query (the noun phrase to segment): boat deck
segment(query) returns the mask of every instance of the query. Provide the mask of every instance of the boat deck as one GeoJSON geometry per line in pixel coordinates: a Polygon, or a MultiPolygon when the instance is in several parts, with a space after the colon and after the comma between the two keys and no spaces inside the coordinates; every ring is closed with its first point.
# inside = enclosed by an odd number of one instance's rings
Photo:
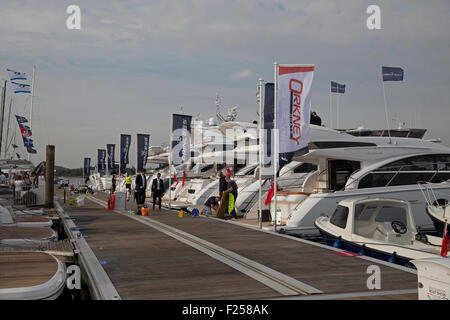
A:
{"type": "Polygon", "coordinates": [[[187,216],[179,218],[177,212],[164,209],[150,212],[148,217],[139,216],[129,211],[106,211],[106,195],[96,194],[94,198],[87,197],[83,208],[69,207],[63,210],[73,219],[63,219],[64,223],[72,223],[83,229],[71,232],[77,248],[77,241],[84,241],[93,254],[90,254],[93,270],[86,272],[99,292],[102,286],[114,294],[114,298],[129,299],[332,299],[417,299],[417,276],[415,271],[366,257],[345,255],[341,250],[289,236],[258,230],[253,227],[213,218],[187,216]],[[370,275],[366,271],[370,265],[377,265],[381,271],[381,288],[377,290],[367,289],[367,282],[370,275]],[[96,282],[97,274],[102,280],[96,282]]]}

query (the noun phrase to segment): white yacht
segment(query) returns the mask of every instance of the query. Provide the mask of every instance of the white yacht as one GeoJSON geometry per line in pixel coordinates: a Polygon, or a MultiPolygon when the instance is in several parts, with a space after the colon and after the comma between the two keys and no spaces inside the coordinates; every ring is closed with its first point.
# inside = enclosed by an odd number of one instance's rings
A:
{"type": "MultiPolygon", "coordinates": [[[[300,156],[294,155],[293,160],[300,161],[317,165],[317,170],[308,174],[304,180],[301,188],[294,190],[301,192],[296,199],[290,199],[297,204],[291,212],[279,212],[279,216],[286,216],[286,227],[281,230],[288,233],[317,233],[313,221],[323,213],[330,215],[339,201],[351,197],[386,197],[405,200],[411,202],[415,221],[418,229],[434,229],[432,221],[424,212],[426,204],[417,181],[440,183],[450,179],[450,148],[434,143],[415,138],[381,137],[357,137],[344,133],[338,133],[334,130],[312,126],[311,136],[316,135],[310,144],[310,150],[308,154],[300,156]],[[328,133],[332,133],[333,139],[327,138],[328,133]]],[[[450,183],[446,183],[436,186],[438,190],[450,191],[450,183]]]]}

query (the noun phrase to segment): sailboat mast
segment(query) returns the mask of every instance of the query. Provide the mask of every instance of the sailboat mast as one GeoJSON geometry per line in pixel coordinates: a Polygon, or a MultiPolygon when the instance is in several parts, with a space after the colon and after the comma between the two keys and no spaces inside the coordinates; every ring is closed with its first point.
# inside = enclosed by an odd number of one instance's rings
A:
{"type": "MultiPolygon", "coordinates": [[[[32,120],[33,104],[34,92],[35,74],[35,65],[33,65],[32,81],[31,94],[30,114],[30,130],[32,133],[32,120]]],[[[28,160],[30,160],[30,153],[28,153],[28,160]]]]}
{"type": "Polygon", "coordinates": [[[7,152],[9,147],[8,143],[8,139],[10,126],[11,108],[12,104],[12,98],[10,98],[9,111],[8,115],[7,128],[5,143],[5,147],[4,156],[6,159],[7,152]]]}
{"type": "Polygon", "coordinates": [[[1,153],[2,144],[3,136],[3,127],[4,113],[6,97],[6,90],[7,80],[5,80],[4,83],[2,98],[1,118],[0,129],[0,155],[1,153]]]}

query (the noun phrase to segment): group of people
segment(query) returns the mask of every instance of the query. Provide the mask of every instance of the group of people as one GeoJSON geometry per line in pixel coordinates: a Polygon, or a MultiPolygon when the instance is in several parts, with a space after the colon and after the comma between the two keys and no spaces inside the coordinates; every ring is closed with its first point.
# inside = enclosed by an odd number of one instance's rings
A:
{"type": "MultiPolygon", "coordinates": [[[[25,172],[23,173],[13,173],[11,176],[10,181],[10,185],[11,189],[17,192],[30,190],[32,188],[38,188],[39,186],[39,176],[36,174],[32,174],[32,178],[28,172],[25,172]]],[[[7,180],[5,173],[1,173],[0,176],[0,180],[2,183],[7,180]]]]}
{"type": "Polygon", "coordinates": [[[227,212],[233,217],[231,218],[237,219],[237,216],[235,208],[235,202],[237,198],[238,194],[238,187],[235,181],[231,179],[231,172],[228,168],[226,171],[226,175],[224,175],[222,171],[218,171],[219,183],[219,196],[212,196],[204,203],[205,209],[205,215],[209,215],[213,214],[213,211],[217,211],[222,200],[224,194],[228,194],[228,208],[227,212]]]}

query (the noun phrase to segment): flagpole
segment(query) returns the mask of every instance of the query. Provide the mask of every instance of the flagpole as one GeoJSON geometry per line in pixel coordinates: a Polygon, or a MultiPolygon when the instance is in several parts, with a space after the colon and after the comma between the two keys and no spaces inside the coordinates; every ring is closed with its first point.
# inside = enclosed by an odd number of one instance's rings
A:
{"type": "MultiPolygon", "coordinates": [[[[33,104],[34,92],[35,74],[35,65],[33,65],[32,82],[31,91],[31,95],[30,112],[30,130],[32,133],[32,120],[33,104]]],[[[28,151],[28,162],[30,159],[30,154],[28,151]]]]}
{"type": "Polygon", "coordinates": [[[332,92],[330,92],[330,122],[329,126],[331,130],[333,128],[332,123],[332,92]]]}
{"type": "Polygon", "coordinates": [[[12,98],[10,98],[9,111],[8,115],[7,128],[6,138],[5,145],[5,150],[4,155],[5,159],[6,159],[8,148],[9,148],[8,143],[9,130],[10,122],[11,110],[12,102],[12,98]]]}
{"type": "Polygon", "coordinates": [[[3,136],[3,128],[4,114],[6,99],[6,91],[7,79],[6,81],[5,79],[4,84],[2,95],[1,119],[0,130],[0,154],[1,152],[3,136]]]}
{"type": "Polygon", "coordinates": [[[385,112],[387,127],[389,139],[389,143],[391,143],[391,138],[389,126],[389,122],[388,109],[386,96],[385,87],[384,81],[382,81],[383,89],[384,102],[385,108],[385,112]]]}
{"type": "Polygon", "coordinates": [[[278,106],[278,63],[274,61],[274,120],[274,131],[275,135],[274,144],[274,154],[273,158],[274,172],[274,231],[277,232],[277,178],[278,156],[279,158],[278,149],[278,143],[279,145],[278,136],[278,129],[277,118],[278,106]]]}
{"type": "Polygon", "coordinates": [[[262,191],[261,178],[262,174],[261,174],[263,158],[263,146],[262,142],[263,132],[262,126],[263,127],[262,123],[263,119],[262,113],[263,99],[263,79],[259,79],[259,203],[258,222],[259,228],[262,229],[262,191]]]}
{"type": "Polygon", "coordinates": [[[337,91],[336,95],[337,107],[337,124],[336,129],[339,129],[339,95],[337,91]]]}
{"type": "Polygon", "coordinates": [[[170,117],[169,136],[169,158],[168,156],[169,162],[169,211],[171,208],[171,174],[172,156],[172,133],[173,117],[173,113],[171,119],[170,117]]]}

